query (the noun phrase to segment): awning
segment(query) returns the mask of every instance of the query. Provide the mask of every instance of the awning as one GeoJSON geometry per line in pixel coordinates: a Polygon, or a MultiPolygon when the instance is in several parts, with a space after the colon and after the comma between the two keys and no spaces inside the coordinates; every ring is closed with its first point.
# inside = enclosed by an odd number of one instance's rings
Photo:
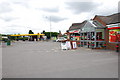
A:
{"type": "Polygon", "coordinates": [[[70,36],[73,37],[81,37],[79,36],[70,36]]]}
{"type": "Polygon", "coordinates": [[[79,30],[75,30],[73,31],[69,31],[69,33],[79,33],[79,30]]]}
{"type": "Polygon", "coordinates": [[[112,28],[108,28],[108,30],[115,29],[120,29],[120,27],[110,27],[112,28]]]}
{"type": "Polygon", "coordinates": [[[40,35],[44,36],[46,34],[18,34],[16,35],[9,35],[12,36],[31,36],[40,35]]]}

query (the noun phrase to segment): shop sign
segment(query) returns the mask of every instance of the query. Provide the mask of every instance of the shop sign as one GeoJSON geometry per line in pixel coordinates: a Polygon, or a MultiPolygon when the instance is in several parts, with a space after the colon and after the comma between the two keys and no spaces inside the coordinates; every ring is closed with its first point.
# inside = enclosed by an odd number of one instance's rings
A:
{"type": "Polygon", "coordinates": [[[81,31],[77,30],[73,30],[69,31],[69,33],[79,33],[81,31]]]}
{"type": "Polygon", "coordinates": [[[120,29],[112,29],[114,30],[109,30],[109,42],[120,42],[120,29]]]}
{"type": "Polygon", "coordinates": [[[119,24],[114,24],[108,25],[107,24],[108,28],[119,27],[120,24],[118,23],[119,24]]]}

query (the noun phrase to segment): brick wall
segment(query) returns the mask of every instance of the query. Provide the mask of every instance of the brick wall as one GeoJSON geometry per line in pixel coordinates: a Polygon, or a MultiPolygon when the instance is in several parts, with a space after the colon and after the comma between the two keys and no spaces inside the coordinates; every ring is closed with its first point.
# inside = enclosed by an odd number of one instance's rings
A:
{"type": "MultiPolygon", "coordinates": [[[[106,47],[107,49],[116,50],[116,45],[118,44],[114,43],[110,43],[109,40],[109,31],[106,27],[105,34],[106,47]]],[[[120,43],[119,45],[119,52],[120,50],[120,43]]]]}
{"type": "MultiPolygon", "coordinates": [[[[116,50],[116,43],[109,43],[109,31],[106,27],[105,32],[105,38],[106,44],[106,48],[112,50],[116,50]]],[[[105,26],[107,25],[97,16],[95,16],[93,20],[96,20],[105,26]]],[[[119,52],[120,50],[120,43],[119,45],[119,52]]]]}

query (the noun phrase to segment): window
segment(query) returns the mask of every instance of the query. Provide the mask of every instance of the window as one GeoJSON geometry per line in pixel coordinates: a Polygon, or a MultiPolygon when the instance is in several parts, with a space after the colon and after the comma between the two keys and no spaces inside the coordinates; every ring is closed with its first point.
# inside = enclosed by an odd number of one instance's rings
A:
{"type": "Polygon", "coordinates": [[[120,29],[112,29],[114,30],[109,30],[109,42],[120,42],[120,29]]]}

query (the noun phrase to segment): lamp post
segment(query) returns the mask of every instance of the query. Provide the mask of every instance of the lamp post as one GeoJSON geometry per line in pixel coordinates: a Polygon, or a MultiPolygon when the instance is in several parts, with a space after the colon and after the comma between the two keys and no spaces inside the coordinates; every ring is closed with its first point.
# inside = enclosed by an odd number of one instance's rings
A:
{"type": "Polygon", "coordinates": [[[47,18],[50,22],[49,24],[50,26],[50,40],[51,38],[51,15],[50,17],[46,16],[46,20],[47,18]]]}
{"type": "Polygon", "coordinates": [[[51,38],[51,15],[50,17],[50,40],[51,38]]]}

